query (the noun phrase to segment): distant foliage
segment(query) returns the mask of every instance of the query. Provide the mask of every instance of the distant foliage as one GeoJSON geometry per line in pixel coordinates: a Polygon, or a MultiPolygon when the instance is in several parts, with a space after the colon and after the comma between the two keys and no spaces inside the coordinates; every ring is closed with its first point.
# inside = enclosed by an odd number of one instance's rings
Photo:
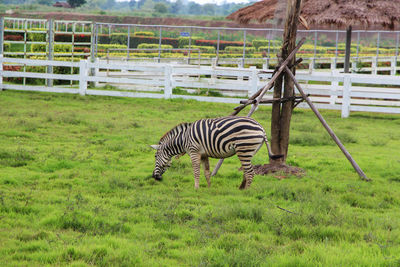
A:
{"type": "Polygon", "coordinates": [[[134,32],[133,36],[142,36],[153,37],[156,35],[152,32],[146,31],[141,31],[137,32],[134,32]]]}
{"type": "Polygon", "coordinates": [[[86,0],[67,0],[67,2],[72,6],[70,7],[74,8],[84,5],[86,2],[86,0]]]}

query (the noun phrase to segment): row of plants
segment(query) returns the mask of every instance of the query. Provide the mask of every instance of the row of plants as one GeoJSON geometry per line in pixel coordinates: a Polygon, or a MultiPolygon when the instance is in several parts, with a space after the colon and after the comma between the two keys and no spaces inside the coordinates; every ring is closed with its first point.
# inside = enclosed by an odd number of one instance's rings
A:
{"type": "MultiPolygon", "coordinates": [[[[67,33],[55,33],[54,37],[54,41],[57,42],[72,42],[72,38],[74,38],[74,42],[81,43],[90,43],[91,41],[91,35],[89,34],[74,34],[74,35],[67,33]]],[[[46,41],[47,36],[46,29],[42,29],[36,28],[38,29],[31,29],[38,32],[27,32],[27,33],[26,37],[27,41],[40,42],[46,42],[46,41]]],[[[24,39],[24,33],[22,32],[6,32],[8,33],[4,35],[4,40],[7,41],[23,41],[24,39]]]]}
{"type": "MultiPolygon", "coordinates": [[[[262,46],[257,49],[254,47],[245,47],[246,58],[268,57],[268,50],[270,53],[269,57],[274,54],[274,51],[279,51],[280,47],[274,46],[267,47],[262,46]]],[[[72,48],[75,53],[90,53],[90,46],[72,46],[72,44],[55,44],[54,46],[54,50],[55,54],[60,53],[72,53],[72,48]]],[[[99,44],[97,48],[98,56],[103,56],[109,49],[111,54],[115,52],[113,50],[123,50],[127,49],[127,45],[113,44],[99,44]]],[[[220,51],[219,56],[222,57],[225,53],[229,57],[242,57],[243,51],[243,47],[235,46],[227,46],[225,49],[220,51]]],[[[207,46],[191,45],[190,49],[200,49],[201,55],[203,57],[207,57],[210,53],[214,58],[216,55],[216,48],[213,46],[207,46]]],[[[319,57],[333,57],[336,53],[336,48],[318,47],[317,45],[316,52],[319,57]]],[[[311,45],[304,45],[298,54],[304,57],[314,57],[314,47],[311,45]]],[[[366,56],[376,56],[376,49],[364,47],[360,47],[358,55],[361,57],[366,56]]],[[[30,44],[30,52],[35,53],[42,53],[46,52],[46,44],[30,44]]],[[[158,49],[160,44],[147,44],[143,43],[138,45],[138,49],[158,49]]],[[[379,50],[379,54],[388,56],[396,54],[396,49],[385,49],[383,48],[379,50]]],[[[185,57],[188,52],[189,46],[186,45],[180,50],[169,51],[175,53],[182,53],[185,57]]],[[[10,52],[12,44],[4,42],[4,52],[10,52]]],[[[173,45],[161,45],[161,49],[163,49],[162,54],[165,54],[165,49],[173,49],[173,45]]],[[[130,54],[133,58],[134,52],[145,53],[152,53],[153,51],[144,51],[131,51],[130,54]]],[[[342,55],[345,53],[344,49],[338,49],[338,55],[342,55]]],[[[352,47],[351,52],[354,56],[356,53],[356,48],[352,47]]]]}
{"type": "MultiPolygon", "coordinates": [[[[169,45],[173,48],[188,48],[190,42],[192,48],[198,48],[207,53],[212,53],[218,46],[218,40],[207,40],[197,36],[190,37],[181,37],[177,38],[165,37],[161,38],[162,45],[169,45]]],[[[280,40],[255,39],[250,42],[246,42],[246,53],[251,53],[267,51],[279,51],[281,44],[280,40]]],[[[152,32],[141,31],[133,33],[130,37],[129,42],[129,48],[143,48],[143,44],[153,44],[158,46],[160,39],[152,32]]],[[[319,56],[322,54],[334,54],[338,49],[338,53],[343,53],[345,48],[345,43],[339,43],[337,49],[332,43],[332,46],[315,46],[312,44],[304,44],[300,52],[307,54],[316,52],[319,56]]],[[[99,34],[99,43],[102,45],[115,45],[128,46],[128,37],[127,33],[115,33],[111,34],[99,34]]],[[[229,41],[219,40],[219,49],[229,53],[242,52],[244,43],[239,41],[229,41]]],[[[45,42],[46,38],[46,33],[42,32],[29,32],[27,36],[27,41],[45,42]]],[[[5,36],[4,40],[15,41],[19,41],[23,40],[23,33],[15,32],[11,32],[5,36]]],[[[72,42],[72,34],[58,33],[55,36],[55,42],[72,42]]],[[[92,36],[85,34],[74,34],[74,42],[78,43],[82,42],[89,43],[92,36]]],[[[359,53],[366,53],[375,54],[377,48],[359,45],[359,53]]],[[[396,49],[380,48],[379,51],[380,54],[387,55],[396,53],[396,49]]],[[[353,54],[357,52],[357,45],[352,43],[351,50],[353,54]]],[[[45,29],[33,29],[40,31],[45,31],[45,29]]],[[[73,51],[85,50],[82,48],[78,49],[73,51]]]]}

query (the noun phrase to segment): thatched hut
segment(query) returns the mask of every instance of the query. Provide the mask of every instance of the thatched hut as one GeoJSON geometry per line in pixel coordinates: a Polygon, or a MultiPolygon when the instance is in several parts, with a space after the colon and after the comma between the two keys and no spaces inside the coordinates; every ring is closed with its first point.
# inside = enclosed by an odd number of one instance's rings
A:
{"type": "MultiPolygon", "coordinates": [[[[375,26],[379,26],[385,29],[394,30],[400,23],[400,0],[302,0],[301,18],[304,18],[308,25],[315,27],[324,26],[332,26],[336,28],[347,28],[347,42],[348,46],[346,50],[345,72],[348,72],[350,52],[351,33],[352,25],[366,29],[375,26]]],[[[275,19],[280,20],[284,18],[285,10],[285,1],[271,0],[263,0],[252,5],[242,8],[231,14],[227,18],[241,23],[246,24],[253,20],[263,23],[267,20],[275,19]]]]}

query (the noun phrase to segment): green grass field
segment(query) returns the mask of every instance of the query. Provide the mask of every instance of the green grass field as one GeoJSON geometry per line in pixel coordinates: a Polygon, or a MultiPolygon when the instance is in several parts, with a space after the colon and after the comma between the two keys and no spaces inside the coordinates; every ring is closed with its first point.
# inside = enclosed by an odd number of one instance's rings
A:
{"type": "MultiPolygon", "coordinates": [[[[212,188],[207,188],[203,174],[200,189],[195,192],[191,164],[187,155],[175,161],[161,183],[151,177],[154,164],[154,152],[147,145],[157,143],[162,134],[180,122],[227,115],[232,111],[233,105],[204,103],[193,101],[136,99],[3,91],[0,95],[0,266],[41,266],[46,265],[71,266],[303,266],[400,266],[400,115],[387,115],[367,113],[353,113],[349,119],[340,119],[340,112],[322,111],[323,115],[337,133],[360,166],[373,181],[369,183],[360,180],[349,163],[330,139],[311,111],[296,109],[292,121],[291,143],[288,163],[306,169],[305,177],[288,177],[280,180],[273,176],[256,176],[250,189],[243,191],[238,190],[242,177],[239,160],[235,156],[226,160],[218,175],[212,178],[212,188]]],[[[270,107],[261,107],[253,116],[269,131],[270,107]]],[[[253,164],[268,163],[264,146],[253,159],[253,164]]],[[[213,159],[210,165],[215,166],[217,160],[213,159]]]]}

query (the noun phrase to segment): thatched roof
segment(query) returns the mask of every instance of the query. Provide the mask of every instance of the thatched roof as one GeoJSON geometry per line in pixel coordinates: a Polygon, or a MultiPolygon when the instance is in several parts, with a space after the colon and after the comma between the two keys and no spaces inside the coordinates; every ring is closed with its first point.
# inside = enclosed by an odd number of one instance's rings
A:
{"type": "MultiPolygon", "coordinates": [[[[350,25],[361,26],[368,28],[372,26],[381,26],[385,28],[394,29],[396,25],[400,25],[400,0],[302,0],[302,7],[301,16],[311,25],[319,26],[334,25],[337,27],[346,27],[350,25]]],[[[283,19],[285,15],[286,0],[263,0],[247,7],[242,8],[231,14],[227,18],[241,23],[246,24],[253,20],[263,23],[267,20],[276,19],[283,19]]]]}

